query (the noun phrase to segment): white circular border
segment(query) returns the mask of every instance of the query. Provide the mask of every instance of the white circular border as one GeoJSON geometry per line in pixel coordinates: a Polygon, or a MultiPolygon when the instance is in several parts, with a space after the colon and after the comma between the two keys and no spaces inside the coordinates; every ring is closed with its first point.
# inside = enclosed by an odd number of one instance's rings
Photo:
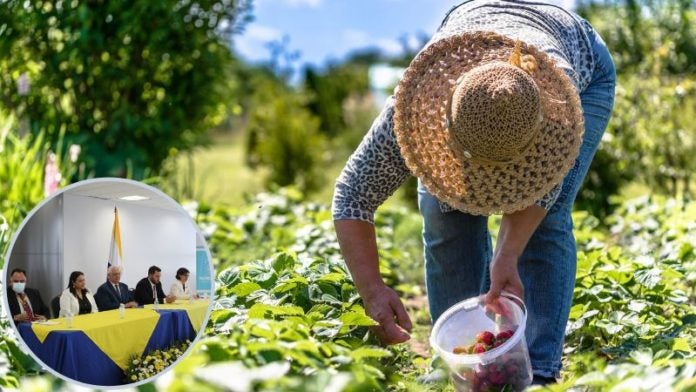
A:
{"type": "MultiPolygon", "coordinates": [[[[29,212],[13,235],[10,245],[5,256],[5,263],[2,273],[3,283],[6,288],[8,280],[7,276],[11,253],[17,239],[24,227],[38,210],[54,198],[66,191],[88,184],[110,182],[118,182],[143,188],[155,193],[176,205],[181,213],[185,215],[205,243],[205,248],[211,273],[211,289],[209,294],[210,304],[198,333],[185,352],[181,354],[177,360],[165,369],[147,379],[131,383],[111,386],[88,384],[69,378],[43,363],[26,344],[20,334],[13,320],[8,321],[14,331],[21,349],[41,365],[42,369],[67,382],[94,389],[113,390],[131,388],[155,381],[159,377],[169,372],[183,359],[189,355],[195,344],[205,332],[214,304],[216,272],[212,262],[212,257],[208,243],[198,226],[188,212],[175,200],[159,189],[147,184],[137,181],[128,179],[107,177],[102,177],[80,181],[60,189],[56,192],[45,198],[29,212]]],[[[7,295],[3,295],[2,305],[5,311],[9,310],[9,302],[7,295]]],[[[11,313],[7,312],[9,318],[11,313]]]]}

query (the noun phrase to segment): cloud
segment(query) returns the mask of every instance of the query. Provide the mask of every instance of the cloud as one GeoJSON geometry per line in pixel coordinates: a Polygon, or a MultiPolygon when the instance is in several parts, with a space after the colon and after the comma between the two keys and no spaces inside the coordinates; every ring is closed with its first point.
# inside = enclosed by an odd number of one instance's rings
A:
{"type": "Polygon", "coordinates": [[[270,27],[250,24],[243,35],[243,36],[251,40],[266,42],[276,40],[282,38],[282,33],[280,30],[270,27]]]}
{"type": "Polygon", "coordinates": [[[236,52],[249,59],[259,59],[269,57],[269,51],[266,45],[267,42],[276,41],[282,40],[283,32],[275,28],[259,25],[250,24],[245,30],[243,34],[235,37],[234,41],[234,45],[236,52]]]}
{"type": "Polygon", "coordinates": [[[384,53],[391,55],[397,55],[401,53],[403,48],[401,44],[397,39],[386,38],[383,38],[376,40],[375,45],[381,49],[384,53]]]}

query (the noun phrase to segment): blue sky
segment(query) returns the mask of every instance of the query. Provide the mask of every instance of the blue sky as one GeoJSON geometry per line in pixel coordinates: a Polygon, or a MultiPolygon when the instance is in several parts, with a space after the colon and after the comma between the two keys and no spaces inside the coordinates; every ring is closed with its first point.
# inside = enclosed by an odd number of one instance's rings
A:
{"type": "MultiPolygon", "coordinates": [[[[443,0],[254,0],[254,21],[248,24],[244,33],[234,37],[234,45],[237,52],[249,61],[264,61],[270,58],[267,42],[281,40],[285,34],[289,37],[288,49],[300,52],[300,57],[295,65],[309,64],[322,65],[328,60],[340,60],[353,50],[372,46],[376,46],[388,53],[399,53],[401,46],[399,39],[406,36],[415,46],[417,33],[424,33],[429,36],[435,31],[447,11],[461,1],[443,0]]],[[[572,8],[574,0],[554,0],[550,3],[572,8]]]]}

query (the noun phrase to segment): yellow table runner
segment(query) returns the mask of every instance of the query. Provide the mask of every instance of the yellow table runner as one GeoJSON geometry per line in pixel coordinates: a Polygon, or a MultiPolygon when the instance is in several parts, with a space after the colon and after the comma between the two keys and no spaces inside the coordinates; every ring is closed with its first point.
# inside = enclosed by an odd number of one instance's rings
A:
{"type": "MultiPolygon", "coordinates": [[[[193,327],[195,332],[197,333],[203,325],[206,314],[210,304],[210,300],[198,299],[191,303],[187,300],[177,300],[170,304],[160,304],[159,308],[163,310],[185,310],[193,327]]],[[[154,305],[145,305],[145,308],[149,309],[153,309],[154,305]]]]}
{"type": "Polygon", "coordinates": [[[76,316],[73,319],[72,328],[68,328],[64,318],[50,321],[59,321],[58,325],[48,325],[37,323],[32,323],[32,330],[42,344],[50,332],[57,331],[83,331],[95,345],[120,367],[125,370],[128,366],[128,358],[134,354],[142,354],[153,332],[160,317],[158,313],[148,309],[131,308],[126,310],[124,319],[119,318],[119,309],[76,316]]]}

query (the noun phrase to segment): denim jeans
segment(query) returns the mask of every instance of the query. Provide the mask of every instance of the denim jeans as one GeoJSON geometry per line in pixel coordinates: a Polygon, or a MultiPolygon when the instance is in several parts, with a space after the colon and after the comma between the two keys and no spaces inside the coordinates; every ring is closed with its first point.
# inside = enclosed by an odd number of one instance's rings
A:
{"type": "MultiPolygon", "coordinates": [[[[580,94],[585,123],[585,131],[579,155],[573,167],[565,177],[560,195],[530,239],[519,261],[518,268],[525,290],[525,301],[528,311],[526,335],[534,374],[546,377],[559,377],[564,336],[573,295],[576,272],[576,246],[571,215],[573,203],[606,128],[613,108],[615,84],[615,67],[603,40],[586,23],[586,29],[593,48],[596,65],[590,84],[580,94]]],[[[438,201],[419,183],[419,207],[424,220],[423,238],[425,255],[426,281],[431,316],[434,322],[450,306],[462,300],[487,292],[490,283],[489,266],[492,256],[492,245],[487,225],[488,217],[471,215],[458,211],[442,212],[438,201]]]]}

